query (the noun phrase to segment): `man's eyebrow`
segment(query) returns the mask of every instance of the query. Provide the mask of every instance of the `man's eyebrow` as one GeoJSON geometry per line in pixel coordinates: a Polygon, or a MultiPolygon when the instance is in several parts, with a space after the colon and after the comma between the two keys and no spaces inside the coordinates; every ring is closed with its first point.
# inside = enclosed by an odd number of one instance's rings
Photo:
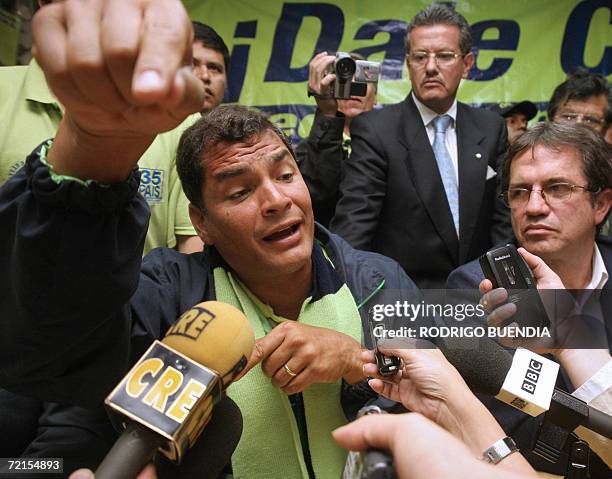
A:
{"type": "Polygon", "coordinates": [[[274,163],[277,163],[283,160],[288,157],[292,157],[289,151],[286,148],[274,154],[270,155],[268,159],[274,163]]]}
{"type": "MultiPolygon", "coordinates": [[[[243,164],[232,167],[230,167],[213,175],[216,180],[222,182],[222,181],[237,177],[252,171],[252,167],[249,165],[245,165],[243,164]]],[[[272,162],[276,164],[280,162],[286,158],[291,156],[290,152],[286,149],[282,150],[267,157],[267,160],[272,162]]]]}
{"type": "Polygon", "coordinates": [[[213,175],[216,180],[221,181],[227,180],[247,173],[252,169],[250,166],[244,165],[239,165],[237,166],[228,168],[224,170],[213,175]]]}
{"type": "MultiPolygon", "coordinates": [[[[573,181],[565,177],[561,176],[557,176],[546,179],[543,183],[546,186],[559,183],[566,183],[573,184],[573,181]]],[[[511,182],[509,187],[532,187],[532,184],[527,182],[511,182]]]]}

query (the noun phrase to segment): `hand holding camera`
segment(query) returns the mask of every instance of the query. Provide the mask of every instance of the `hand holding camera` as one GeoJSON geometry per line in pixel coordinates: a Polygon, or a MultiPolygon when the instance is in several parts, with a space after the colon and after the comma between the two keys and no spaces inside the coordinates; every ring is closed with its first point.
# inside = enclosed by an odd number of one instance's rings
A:
{"type": "Polygon", "coordinates": [[[367,96],[367,83],[377,83],[380,75],[381,63],[355,59],[348,53],[338,51],[335,55],[330,55],[325,52],[321,52],[315,56],[309,65],[309,73],[308,90],[309,96],[314,96],[320,111],[327,116],[334,116],[338,108],[337,99],[346,100],[356,96],[367,96]]]}
{"type": "Polygon", "coordinates": [[[318,109],[326,116],[335,116],[338,106],[337,102],[331,92],[332,85],[336,78],[335,73],[329,70],[329,66],[334,64],[335,56],[329,55],[325,51],[317,54],[311,61],[309,65],[308,94],[315,97],[318,109]]]}

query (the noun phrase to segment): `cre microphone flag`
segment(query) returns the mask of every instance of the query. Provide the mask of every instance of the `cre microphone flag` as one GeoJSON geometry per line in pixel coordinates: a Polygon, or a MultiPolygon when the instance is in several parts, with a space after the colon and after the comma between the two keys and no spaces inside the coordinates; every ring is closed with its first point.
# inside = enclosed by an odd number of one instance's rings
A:
{"type": "Polygon", "coordinates": [[[183,314],[171,327],[162,341],[155,341],[104,401],[107,407],[122,418],[123,423],[136,423],[159,435],[161,446],[160,451],[173,461],[180,461],[185,453],[194,443],[210,419],[213,405],[220,400],[223,391],[246,366],[254,345],[254,336],[248,321],[242,313],[232,306],[214,301],[198,304],[183,314]]]}

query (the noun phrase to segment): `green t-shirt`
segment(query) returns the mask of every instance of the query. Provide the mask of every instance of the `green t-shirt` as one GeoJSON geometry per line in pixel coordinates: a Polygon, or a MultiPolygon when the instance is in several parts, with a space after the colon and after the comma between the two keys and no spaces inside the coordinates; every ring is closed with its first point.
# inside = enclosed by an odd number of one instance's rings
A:
{"type": "MultiPolygon", "coordinates": [[[[0,67],[0,186],[24,164],[24,160],[35,147],[46,139],[54,137],[62,117],[62,109],[48,88],[42,71],[33,59],[28,66],[0,67]]],[[[181,133],[200,116],[196,114],[189,117],[175,130],[158,135],[139,162],[139,166],[142,171],[140,189],[151,210],[151,219],[145,243],[145,253],[156,247],[165,246],[176,247],[176,235],[194,236],[195,232],[188,214],[188,201],[183,192],[176,170],[176,151],[181,133]]]]}

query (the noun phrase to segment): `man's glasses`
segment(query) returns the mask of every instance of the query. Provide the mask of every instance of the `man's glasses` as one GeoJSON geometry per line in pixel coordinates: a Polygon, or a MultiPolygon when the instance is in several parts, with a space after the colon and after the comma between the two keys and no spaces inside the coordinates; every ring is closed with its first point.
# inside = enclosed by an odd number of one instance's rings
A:
{"type": "Polygon", "coordinates": [[[590,126],[600,126],[604,124],[604,119],[600,118],[590,115],[585,115],[577,113],[571,112],[565,113],[558,113],[557,115],[560,120],[568,122],[577,123],[583,123],[590,126]]]}
{"type": "Polygon", "coordinates": [[[573,185],[568,183],[556,183],[547,186],[541,189],[527,188],[510,188],[502,193],[500,196],[505,205],[511,208],[520,208],[525,206],[529,201],[532,192],[538,192],[549,206],[556,206],[562,203],[569,201],[574,190],[578,188],[589,192],[598,193],[601,189],[593,190],[589,189],[588,186],[573,185]]]}
{"type": "Polygon", "coordinates": [[[458,58],[463,56],[462,55],[451,51],[431,52],[418,51],[408,54],[408,56],[410,63],[420,68],[424,67],[428,62],[430,57],[433,57],[436,63],[440,67],[449,67],[455,64],[458,58]]]}

